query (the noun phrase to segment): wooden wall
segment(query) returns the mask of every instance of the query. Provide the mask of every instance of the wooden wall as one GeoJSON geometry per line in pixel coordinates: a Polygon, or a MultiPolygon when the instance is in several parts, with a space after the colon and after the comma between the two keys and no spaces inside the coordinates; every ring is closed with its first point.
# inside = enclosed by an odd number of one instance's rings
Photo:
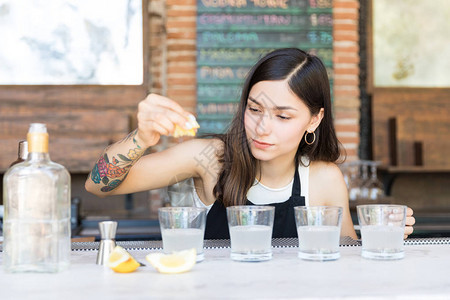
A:
{"type": "Polygon", "coordinates": [[[46,123],[50,137],[50,154],[53,161],[63,164],[71,172],[78,173],[89,172],[98,156],[100,151],[110,143],[119,139],[131,130],[130,123],[138,101],[144,98],[147,91],[145,86],[127,87],[121,86],[0,86],[0,154],[0,172],[4,172],[12,161],[17,158],[17,145],[19,140],[25,139],[29,124],[35,122],[46,123]]]}
{"type": "Polygon", "coordinates": [[[381,161],[386,165],[390,165],[389,149],[388,122],[389,118],[396,118],[397,128],[397,166],[414,166],[414,142],[421,142],[423,146],[423,166],[433,168],[445,168],[450,169],[450,97],[450,89],[421,89],[417,88],[401,89],[385,89],[374,89],[373,94],[373,134],[374,158],[381,161]]]}

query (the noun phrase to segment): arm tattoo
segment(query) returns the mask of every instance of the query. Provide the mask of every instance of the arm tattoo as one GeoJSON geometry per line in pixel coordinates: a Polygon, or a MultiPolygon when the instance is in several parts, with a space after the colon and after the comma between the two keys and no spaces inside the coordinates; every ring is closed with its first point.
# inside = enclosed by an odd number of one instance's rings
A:
{"type": "Polygon", "coordinates": [[[131,132],[124,138],[118,142],[119,144],[129,140],[132,138],[133,142],[136,146],[137,148],[141,149],[141,148],[138,144],[135,138],[136,135],[138,131],[138,129],[135,129],[135,130],[131,132]]]}
{"type": "Polygon", "coordinates": [[[101,189],[102,192],[108,192],[118,187],[127,176],[130,168],[143,154],[145,149],[142,149],[138,144],[135,138],[137,131],[137,129],[117,143],[122,143],[131,139],[136,147],[129,149],[128,154],[117,154],[111,158],[110,160],[106,152],[102,155],[95,165],[90,175],[92,181],[97,184],[101,184],[105,185],[101,189]]]}

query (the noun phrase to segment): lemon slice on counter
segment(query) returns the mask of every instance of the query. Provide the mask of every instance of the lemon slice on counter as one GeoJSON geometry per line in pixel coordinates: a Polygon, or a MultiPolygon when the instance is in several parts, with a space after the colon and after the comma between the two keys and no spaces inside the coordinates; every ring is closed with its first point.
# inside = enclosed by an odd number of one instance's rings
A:
{"type": "Polygon", "coordinates": [[[116,246],[111,253],[108,260],[107,265],[109,267],[114,271],[120,273],[129,273],[135,271],[141,264],[135,260],[125,249],[120,246],[116,246]]]}
{"type": "Polygon", "coordinates": [[[195,265],[196,261],[196,249],[192,247],[192,249],[175,252],[171,254],[155,253],[151,253],[146,256],[146,260],[160,273],[171,274],[181,273],[189,271],[195,265]]]}

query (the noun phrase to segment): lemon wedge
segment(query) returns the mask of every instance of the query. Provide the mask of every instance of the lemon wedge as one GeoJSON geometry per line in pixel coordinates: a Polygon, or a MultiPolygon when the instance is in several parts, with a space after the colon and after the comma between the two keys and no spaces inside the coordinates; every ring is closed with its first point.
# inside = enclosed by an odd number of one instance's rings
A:
{"type": "Polygon", "coordinates": [[[195,136],[198,128],[200,128],[199,124],[197,123],[196,119],[193,115],[189,115],[188,117],[189,121],[186,123],[189,125],[190,129],[184,129],[177,125],[175,125],[175,129],[173,135],[175,138],[183,136],[195,136]]]}
{"type": "Polygon", "coordinates": [[[181,273],[189,271],[195,265],[196,261],[196,249],[192,247],[192,249],[175,252],[171,254],[155,253],[151,253],[146,256],[146,260],[160,273],[171,274],[181,273]]]}
{"type": "Polygon", "coordinates": [[[116,246],[111,253],[108,260],[107,265],[109,267],[114,271],[120,273],[129,273],[135,271],[140,265],[125,249],[120,246],[116,246]]]}

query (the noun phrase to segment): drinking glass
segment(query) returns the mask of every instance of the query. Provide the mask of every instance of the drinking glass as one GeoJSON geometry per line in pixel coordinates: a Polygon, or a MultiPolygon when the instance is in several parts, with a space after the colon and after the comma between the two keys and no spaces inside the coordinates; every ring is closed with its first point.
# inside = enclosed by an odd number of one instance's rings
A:
{"type": "Polygon", "coordinates": [[[349,173],[348,191],[349,193],[349,200],[354,201],[359,200],[361,197],[361,189],[363,181],[362,181],[360,169],[360,161],[355,161],[357,162],[353,162],[348,165],[349,173]]]}
{"type": "Polygon", "coordinates": [[[343,175],[344,181],[346,185],[347,189],[349,189],[350,185],[350,167],[348,163],[343,163],[339,165],[339,167],[343,175]]]}
{"type": "Polygon", "coordinates": [[[231,259],[239,261],[261,261],[270,260],[272,257],[271,243],[275,209],[273,206],[258,206],[250,205],[248,206],[235,206],[227,207],[227,215],[230,233],[231,247],[231,259]]]}
{"type": "Polygon", "coordinates": [[[367,198],[370,200],[379,200],[385,196],[384,189],[382,182],[378,179],[377,174],[377,168],[378,162],[369,162],[370,169],[371,173],[370,177],[366,182],[364,185],[365,189],[367,189],[367,198]]]}
{"type": "Polygon", "coordinates": [[[400,259],[404,258],[404,243],[403,239],[407,207],[402,205],[357,205],[357,214],[361,232],[362,244],[362,257],[372,259],[387,260],[400,259]]]}
{"type": "Polygon", "coordinates": [[[167,193],[168,199],[166,200],[171,206],[182,207],[188,207],[194,205],[194,184],[191,178],[178,182],[172,185],[167,187],[167,193]]]}
{"type": "Polygon", "coordinates": [[[158,209],[158,213],[163,243],[163,251],[166,253],[171,253],[175,251],[180,251],[195,248],[197,252],[197,261],[201,261],[204,259],[203,244],[204,235],[206,220],[206,208],[194,207],[163,207],[158,209]]]}
{"type": "Polygon", "coordinates": [[[294,207],[299,245],[299,251],[298,256],[303,259],[308,260],[326,261],[331,260],[335,260],[340,257],[339,246],[339,241],[343,210],[342,207],[324,206],[300,206],[294,207]]]}
{"type": "Polygon", "coordinates": [[[359,161],[360,165],[361,174],[360,183],[360,200],[365,200],[369,199],[369,189],[367,185],[367,183],[369,180],[368,169],[369,165],[369,161],[361,160],[363,161],[359,161]]]}

